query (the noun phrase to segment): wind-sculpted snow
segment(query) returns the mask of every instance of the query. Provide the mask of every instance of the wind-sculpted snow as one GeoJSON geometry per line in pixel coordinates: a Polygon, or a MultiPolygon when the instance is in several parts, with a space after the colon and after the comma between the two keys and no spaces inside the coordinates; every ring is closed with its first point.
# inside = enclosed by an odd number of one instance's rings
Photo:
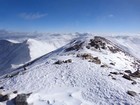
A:
{"type": "Polygon", "coordinates": [[[1,77],[1,82],[0,86],[4,87],[4,93],[13,95],[12,91],[18,91],[15,95],[22,93],[32,93],[27,100],[28,104],[39,105],[139,105],[140,103],[140,78],[132,77],[124,71],[131,70],[128,72],[135,72],[138,68],[139,63],[136,58],[131,55],[122,48],[109,40],[105,38],[97,36],[90,36],[82,37],[74,39],[68,44],[45,55],[19,68],[12,72],[1,77]],[[134,91],[135,93],[133,96],[127,93],[130,91],[134,91]],[[132,84],[132,82],[136,82],[136,85],[132,84]]]}

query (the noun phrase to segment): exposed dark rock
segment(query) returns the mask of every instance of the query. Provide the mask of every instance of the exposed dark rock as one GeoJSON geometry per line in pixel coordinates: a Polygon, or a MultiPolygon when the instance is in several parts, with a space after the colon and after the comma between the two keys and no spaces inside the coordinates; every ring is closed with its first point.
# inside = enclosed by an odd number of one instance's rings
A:
{"type": "Polygon", "coordinates": [[[1,85],[0,89],[4,89],[3,85],[2,87],[1,85]]]}
{"type": "Polygon", "coordinates": [[[123,75],[124,73],[119,72],[120,75],[123,75]]]}
{"type": "Polygon", "coordinates": [[[72,62],[72,59],[68,59],[67,62],[70,63],[72,62]]]}
{"type": "Polygon", "coordinates": [[[95,48],[100,50],[100,46],[97,44],[94,46],[95,48]]]}
{"type": "Polygon", "coordinates": [[[66,52],[75,50],[78,51],[80,49],[82,49],[82,46],[84,42],[77,41],[79,42],[75,42],[73,46],[70,47],[65,50],[66,52]]]}
{"type": "Polygon", "coordinates": [[[72,59],[68,59],[68,60],[61,61],[61,60],[56,61],[54,64],[58,64],[67,63],[71,63],[72,61],[72,59]]]}
{"type": "Polygon", "coordinates": [[[138,94],[136,92],[132,91],[127,91],[127,95],[128,94],[132,96],[136,96],[138,94]]]}
{"type": "Polygon", "coordinates": [[[131,77],[128,75],[124,74],[122,77],[128,80],[131,80],[132,81],[131,77]]]}
{"type": "Polygon", "coordinates": [[[85,53],[83,54],[77,54],[77,57],[79,57],[83,59],[88,59],[90,61],[88,62],[93,62],[97,64],[101,64],[101,60],[97,57],[93,57],[90,53],[85,53]]]}
{"type": "Polygon", "coordinates": [[[100,67],[105,67],[105,65],[101,65],[100,67]]]}
{"type": "Polygon", "coordinates": [[[137,82],[135,81],[133,81],[132,84],[133,85],[137,84],[137,82]]]}
{"type": "Polygon", "coordinates": [[[55,64],[59,64],[59,65],[63,63],[63,61],[59,60],[54,63],[55,64]]]}
{"type": "Polygon", "coordinates": [[[98,37],[94,37],[94,39],[90,39],[90,43],[88,45],[95,48],[95,49],[99,49],[99,51],[102,47],[102,49],[106,49],[106,43],[104,43],[102,39],[98,37]]]}
{"type": "Polygon", "coordinates": [[[88,46],[86,46],[87,49],[91,49],[90,48],[89,44],[88,46]]]}
{"type": "Polygon", "coordinates": [[[93,59],[93,56],[89,53],[86,53],[82,54],[78,54],[77,57],[80,57],[84,59],[93,59]]]}
{"type": "Polygon", "coordinates": [[[15,105],[28,105],[27,100],[27,98],[31,95],[29,94],[18,94],[13,100],[15,105]]]}
{"type": "Polygon", "coordinates": [[[130,76],[140,78],[140,70],[138,70],[135,72],[130,74],[130,76]]]}
{"type": "Polygon", "coordinates": [[[109,72],[112,74],[117,75],[119,73],[115,72],[109,72]]]}
{"type": "Polygon", "coordinates": [[[4,95],[0,94],[0,102],[3,102],[9,100],[9,96],[8,95],[4,95]]]}
{"type": "Polygon", "coordinates": [[[23,68],[24,70],[28,70],[27,69],[24,65],[23,68]]]}
{"type": "Polygon", "coordinates": [[[108,65],[104,64],[102,65],[100,66],[102,67],[108,67],[108,65]]]}
{"type": "Polygon", "coordinates": [[[86,53],[82,54],[78,54],[77,57],[80,57],[84,59],[93,59],[93,56],[89,53],[86,53]]]}
{"type": "Polygon", "coordinates": [[[113,53],[116,53],[120,51],[120,49],[116,47],[112,47],[108,46],[109,50],[113,53]]]}
{"type": "Polygon", "coordinates": [[[99,59],[93,59],[95,58],[91,59],[90,58],[89,62],[92,62],[96,64],[101,64],[101,60],[99,59]]]}
{"type": "Polygon", "coordinates": [[[19,92],[17,91],[12,92],[15,94],[16,94],[19,92]]]}
{"type": "Polygon", "coordinates": [[[113,80],[116,80],[116,78],[112,77],[113,80]]]}
{"type": "Polygon", "coordinates": [[[122,49],[110,41],[104,38],[99,36],[95,36],[94,39],[90,39],[90,42],[87,44],[90,46],[96,48],[94,49],[99,49],[99,50],[103,49],[107,49],[108,48],[112,53],[116,53],[120,51],[122,51],[122,49]],[[107,46],[107,44],[113,45],[111,46],[107,46]]]}
{"type": "Polygon", "coordinates": [[[130,74],[133,73],[129,70],[128,70],[123,71],[130,74]]]}
{"type": "Polygon", "coordinates": [[[96,60],[100,59],[97,57],[92,58],[95,60],[96,60]]]}
{"type": "Polygon", "coordinates": [[[72,59],[69,59],[62,62],[66,63],[71,63],[72,61],[72,59]]]}
{"type": "Polygon", "coordinates": [[[6,78],[11,78],[16,76],[20,73],[18,72],[13,72],[15,73],[8,74],[4,77],[6,78]]]}
{"type": "Polygon", "coordinates": [[[105,47],[105,45],[100,48],[105,49],[107,49],[107,47],[105,47]]]}
{"type": "Polygon", "coordinates": [[[115,63],[111,63],[109,64],[115,66],[115,63]]]}
{"type": "Polygon", "coordinates": [[[112,77],[112,75],[111,74],[107,75],[112,77]]]}
{"type": "Polygon", "coordinates": [[[76,58],[77,57],[81,57],[81,54],[77,54],[76,58]]]}
{"type": "Polygon", "coordinates": [[[100,64],[101,64],[101,60],[99,59],[97,60],[93,63],[100,64]]]}
{"type": "Polygon", "coordinates": [[[95,39],[90,39],[90,41],[89,45],[92,47],[96,45],[95,41],[93,40],[95,39]]]}

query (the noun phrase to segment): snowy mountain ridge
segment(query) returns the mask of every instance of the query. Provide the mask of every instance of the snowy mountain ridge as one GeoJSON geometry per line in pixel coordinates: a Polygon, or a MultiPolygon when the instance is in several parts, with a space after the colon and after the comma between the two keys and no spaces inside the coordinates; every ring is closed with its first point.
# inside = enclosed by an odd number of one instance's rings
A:
{"type": "MultiPolygon", "coordinates": [[[[0,47],[1,49],[0,54],[2,57],[2,59],[0,56],[1,65],[0,70],[3,70],[16,68],[39,57],[56,49],[61,47],[71,41],[72,39],[77,38],[81,36],[96,36],[91,34],[86,33],[82,34],[78,33],[72,34],[41,34],[35,37],[34,37],[31,35],[26,35],[24,36],[25,32],[22,37],[19,38],[19,36],[17,39],[16,35],[13,37],[9,37],[5,35],[6,39],[1,40],[0,41],[2,41],[0,47]],[[8,40],[11,46],[10,47],[8,43],[4,45],[3,46],[3,41],[5,40],[6,43],[8,40]],[[9,55],[11,55],[4,58],[3,57],[9,54],[9,55]],[[21,56],[27,56],[22,60],[23,57],[21,56]],[[25,47],[22,49],[21,45],[25,47]],[[13,46],[17,46],[14,49],[13,48],[13,46]],[[12,49],[13,51],[12,53],[10,52],[12,49]],[[2,52],[6,52],[8,54],[6,54],[2,52]],[[16,59],[20,59],[20,61],[18,60],[16,59]],[[11,56],[13,55],[14,57],[11,56]],[[15,56],[16,54],[16,58],[15,56]],[[17,47],[18,46],[20,47],[17,47]],[[23,50],[25,51],[22,51],[23,50]]],[[[138,36],[104,36],[108,39],[109,39],[123,49],[133,55],[139,59],[140,59],[139,56],[140,50],[139,52],[140,46],[140,37],[138,36]]]]}
{"type": "Polygon", "coordinates": [[[107,38],[116,43],[126,51],[133,55],[139,59],[140,59],[139,55],[140,55],[139,47],[140,49],[139,45],[140,47],[140,37],[138,36],[111,36],[113,37],[109,37],[107,38]]]}
{"type": "Polygon", "coordinates": [[[68,42],[66,41],[70,41],[71,39],[70,37],[66,37],[68,38],[62,36],[62,38],[58,36],[57,38],[53,38],[53,36],[50,38],[48,38],[48,37],[43,40],[38,38],[23,38],[15,40],[16,39],[6,39],[0,40],[0,62],[1,66],[0,68],[0,72],[4,70],[13,69],[19,67],[20,65],[24,65],[24,64],[37,58],[58,48],[62,46],[68,42]],[[4,52],[6,53],[3,53],[4,52]]]}
{"type": "Polygon", "coordinates": [[[139,96],[140,90],[140,82],[139,75],[137,71],[140,63],[137,59],[127,52],[121,47],[112,42],[112,41],[102,37],[96,36],[84,36],[74,39],[69,43],[60,48],[45,55],[23,66],[11,73],[1,77],[1,87],[4,87],[3,92],[6,94],[16,95],[22,93],[32,93],[27,100],[28,104],[39,105],[110,105],[114,104],[131,105],[140,105],[140,94],[139,96]],[[18,93],[11,93],[14,91],[18,91],[18,93]]]}

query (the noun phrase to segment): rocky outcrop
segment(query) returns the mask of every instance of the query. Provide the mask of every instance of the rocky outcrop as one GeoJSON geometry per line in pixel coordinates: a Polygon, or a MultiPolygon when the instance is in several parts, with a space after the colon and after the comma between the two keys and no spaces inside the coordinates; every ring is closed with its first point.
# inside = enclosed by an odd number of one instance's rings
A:
{"type": "Polygon", "coordinates": [[[130,84],[135,85],[138,83],[135,81],[134,81],[130,84]]]}
{"type": "Polygon", "coordinates": [[[29,94],[18,94],[13,100],[14,104],[17,105],[28,105],[27,100],[27,98],[31,95],[29,94]]]}
{"type": "Polygon", "coordinates": [[[109,64],[115,66],[115,63],[110,62],[112,63],[109,64]]]}
{"type": "Polygon", "coordinates": [[[130,74],[130,76],[138,78],[140,78],[140,70],[139,70],[135,71],[135,72],[130,74]]]}
{"type": "Polygon", "coordinates": [[[124,74],[122,77],[128,80],[129,80],[133,81],[131,77],[128,75],[124,74]]]}
{"type": "Polygon", "coordinates": [[[108,67],[108,65],[107,64],[103,64],[99,67],[105,68],[103,67],[108,67]]]}
{"type": "Polygon", "coordinates": [[[98,58],[94,58],[88,61],[91,62],[92,62],[96,64],[101,64],[101,60],[98,58]]]}
{"type": "Polygon", "coordinates": [[[77,57],[81,57],[83,59],[93,59],[93,56],[89,53],[85,53],[81,54],[77,54],[77,57]]]}
{"type": "Polygon", "coordinates": [[[0,89],[4,89],[3,85],[2,87],[1,85],[0,89]]]}
{"type": "Polygon", "coordinates": [[[85,47],[88,49],[92,48],[99,49],[99,50],[104,49],[104,50],[107,49],[111,51],[112,53],[116,53],[120,51],[122,51],[122,49],[118,47],[118,46],[114,44],[110,41],[104,38],[99,36],[95,36],[94,39],[90,39],[90,40],[87,46],[85,47]]]}
{"type": "Polygon", "coordinates": [[[8,95],[4,95],[0,94],[0,102],[3,102],[9,100],[9,96],[8,95]]]}
{"type": "Polygon", "coordinates": [[[84,60],[89,60],[89,62],[92,62],[96,64],[101,64],[101,60],[97,57],[93,57],[90,53],[84,53],[82,54],[78,54],[77,57],[79,57],[83,59],[84,60]]]}
{"type": "Polygon", "coordinates": [[[128,73],[129,74],[133,73],[130,71],[132,70],[125,70],[124,72],[128,73]]]}
{"type": "Polygon", "coordinates": [[[72,59],[67,59],[69,60],[59,60],[55,62],[54,63],[54,64],[58,64],[59,65],[63,63],[71,63],[72,61],[72,59]]]}
{"type": "Polygon", "coordinates": [[[116,72],[110,72],[111,74],[118,75],[120,73],[116,72]]]}
{"type": "Polygon", "coordinates": [[[74,42],[73,43],[72,41],[73,45],[65,49],[66,52],[75,50],[76,51],[80,50],[81,48],[82,50],[82,46],[84,42],[78,41],[74,42]]]}
{"type": "Polygon", "coordinates": [[[59,65],[63,63],[63,61],[59,60],[53,63],[55,64],[59,64],[59,65]]]}
{"type": "Polygon", "coordinates": [[[72,59],[67,59],[69,60],[65,60],[62,62],[67,63],[71,63],[72,61],[72,59]]]}
{"type": "Polygon", "coordinates": [[[131,96],[136,96],[138,94],[136,92],[132,91],[127,91],[127,95],[128,94],[131,96]]]}
{"type": "Polygon", "coordinates": [[[95,39],[90,39],[90,41],[86,47],[86,48],[90,49],[90,47],[94,47],[96,49],[100,49],[98,50],[102,49],[106,49],[107,47],[106,48],[106,44],[107,43],[103,42],[104,41],[97,37],[93,38],[95,39]]]}

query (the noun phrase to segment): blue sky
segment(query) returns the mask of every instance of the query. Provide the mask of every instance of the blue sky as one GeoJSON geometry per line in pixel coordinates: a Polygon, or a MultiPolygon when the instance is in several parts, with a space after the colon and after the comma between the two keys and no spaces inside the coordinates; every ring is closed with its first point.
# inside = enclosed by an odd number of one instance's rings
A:
{"type": "Polygon", "coordinates": [[[102,33],[111,32],[127,32],[136,33],[140,32],[140,0],[0,0],[0,29],[4,29],[14,31],[24,31],[28,32],[32,31],[45,32],[104,32],[102,33]]]}

